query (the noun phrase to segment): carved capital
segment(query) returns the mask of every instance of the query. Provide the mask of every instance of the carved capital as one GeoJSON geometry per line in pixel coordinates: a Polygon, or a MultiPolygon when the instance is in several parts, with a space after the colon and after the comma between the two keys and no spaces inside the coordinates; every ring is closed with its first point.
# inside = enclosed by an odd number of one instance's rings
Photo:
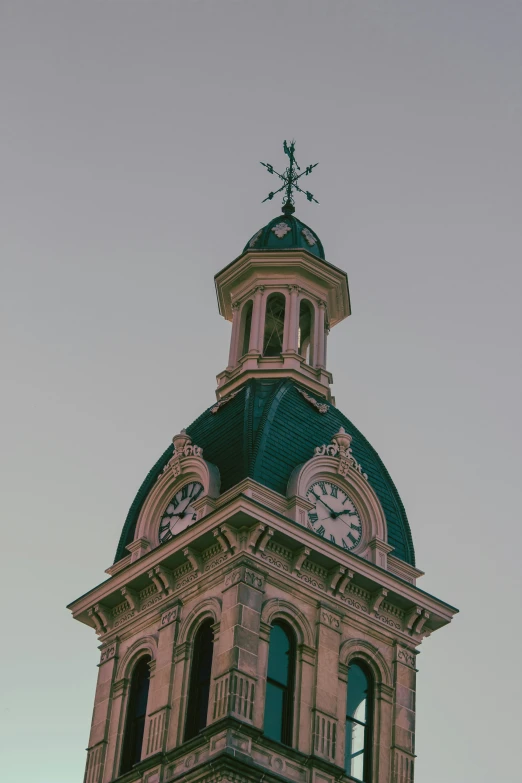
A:
{"type": "Polygon", "coordinates": [[[248,566],[239,566],[225,576],[224,585],[227,588],[236,584],[242,582],[260,591],[264,590],[265,582],[264,577],[248,566]]]}
{"type": "Polygon", "coordinates": [[[168,609],[162,613],[160,621],[160,629],[165,627],[177,621],[179,621],[181,609],[181,604],[177,603],[177,604],[168,609]]]}
{"type": "Polygon", "coordinates": [[[416,667],[416,653],[413,651],[397,645],[396,650],[396,661],[415,669],[416,667]]]}
{"type": "Polygon", "coordinates": [[[341,617],[329,608],[324,607],[320,607],[319,612],[319,621],[321,624],[326,625],[335,630],[341,632],[341,617]]]}
{"type": "Polygon", "coordinates": [[[101,665],[116,657],[117,646],[116,641],[102,648],[101,652],[99,665],[101,665]]]}

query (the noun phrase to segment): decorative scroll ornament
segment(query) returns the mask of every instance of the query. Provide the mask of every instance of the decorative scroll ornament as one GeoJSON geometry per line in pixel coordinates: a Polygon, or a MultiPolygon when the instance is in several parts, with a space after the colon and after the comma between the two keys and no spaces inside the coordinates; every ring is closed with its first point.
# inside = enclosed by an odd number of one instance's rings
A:
{"type": "Polygon", "coordinates": [[[313,246],[317,243],[317,239],[309,229],[305,227],[305,228],[302,229],[302,234],[304,237],[309,246],[313,246]]]}
{"type": "Polygon", "coordinates": [[[349,470],[356,470],[364,479],[368,479],[367,474],[363,472],[362,466],[353,457],[350,445],[353,438],[341,427],[338,433],[333,436],[331,444],[327,445],[317,446],[314,450],[316,456],[324,456],[339,457],[338,473],[344,477],[347,477],[349,470]]]}
{"type": "Polygon", "coordinates": [[[181,432],[173,437],[174,450],[172,456],[164,466],[162,472],[158,477],[158,481],[166,473],[171,470],[175,478],[182,473],[181,460],[188,457],[202,457],[203,453],[203,449],[197,445],[193,444],[190,438],[184,429],[181,432]]]}
{"type": "Polygon", "coordinates": [[[210,413],[215,414],[225,405],[230,401],[238,394],[244,389],[238,389],[223,398],[210,408],[210,413]]]}
{"type": "Polygon", "coordinates": [[[311,405],[317,409],[319,413],[323,414],[327,413],[329,409],[329,405],[325,403],[321,403],[318,401],[304,390],[299,388],[297,390],[311,405]]]}
{"type": "Polygon", "coordinates": [[[279,240],[282,238],[291,230],[289,225],[285,222],[280,222],[271,228],[271,229],[279,240]]]}
{"type": "Polygon", "coordinates": [[[249,247],[254,247],[255,245],[258,241],[262,233],[263,229],[260,229],[251,239],[249,242],[249,247]]]}
{"type": "Polygon", "coordinates": [[[173,439],[174,448],[173,457],[177,458],[193,456],[202,457],[203,451],[201,447],[194,445],[184,429],[179,434],[174,436],[173,439]]]}

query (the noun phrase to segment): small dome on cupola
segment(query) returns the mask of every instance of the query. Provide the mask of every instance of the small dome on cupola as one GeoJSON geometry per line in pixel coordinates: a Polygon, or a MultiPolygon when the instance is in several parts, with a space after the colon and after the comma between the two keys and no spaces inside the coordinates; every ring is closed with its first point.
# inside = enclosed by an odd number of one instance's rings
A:
{"type": "Polygon", "coordinates": [[[273,251],[303,249],[325,261],[325,256],[323,246],[317,234],[291,213],[289,209],[283,206],[283,213],[270,221],[269,223],[254,234],[246,245],[243,252],[258,251],[273,251]]]}

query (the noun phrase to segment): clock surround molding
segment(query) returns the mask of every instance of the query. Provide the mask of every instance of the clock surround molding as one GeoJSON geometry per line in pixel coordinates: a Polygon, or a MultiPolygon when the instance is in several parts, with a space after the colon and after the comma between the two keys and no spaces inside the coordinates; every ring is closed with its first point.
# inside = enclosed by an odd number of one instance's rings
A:
{"type": "Polygon", "coordinates": [[[215,508],[215,501],[219,497],[221,480],[219,470],[216,466],[204,459],[202,449],[192,443],[191,439],[183,432],[173,437],[174,452],[145,501],[137,522],[135,540],[148,544],[148,549],[143,546],[135,553],[137,557],[159,546],[158,533],[160,522],[166,508],[174,495],[186,484],[192,482],[200,482],[204,488],[202,494],[194,503],[198,521],[215,508]]]}
{"type": "Polygon", "coordinates": [[[333,483],[343,489],[352,500],[360,516],[363,528],[360,542],[352,549],[353,553],[363,557],[386,569],[386,555],[393,550],[387,543],[387,530],[385,514],[377,496],[356,463],[354,467],[349,464],[346,450],[341,449],[332,457],[325,447],[325,453],[316,453],[311,459],[295,468],[288,481],[287,496],[296,510],[295,520],[306,527],[307,513],[313,506],[307,499],[308,488],[314,483],[322,480],[333,483]]]}

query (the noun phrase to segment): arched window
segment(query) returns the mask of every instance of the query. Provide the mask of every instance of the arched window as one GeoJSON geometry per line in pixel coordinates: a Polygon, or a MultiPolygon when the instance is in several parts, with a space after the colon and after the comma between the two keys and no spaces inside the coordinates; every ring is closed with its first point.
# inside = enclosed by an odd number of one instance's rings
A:
{"type": "Polygon", "coordinates": [[[120,774],[130,771],[134,765],[141,760],[150,679],[150,667],[151,657],[147,655],[141,658],[135,666],[131,680],[124,736],[120,774]]]}
{"type": "Polygon", "coordinates": [[[292,740],[293,707],[294,695],[295,666],[295,637],[293,631],[283,622],[277,621],[273,624],[270,634],[264,722],[264,732],[267,737],[287,745],[291,745],[292,740]]]}
{"type": "Polygon", "coordinates": [[[197,735],[199,731],[207,725],[207,715],[210,691],[212,659],[214,646],[212,625],[213,621],[209,619],[202,623],[194,637],[194,644],[188,696],[187,715],[184,740],[188,740],[197,735]]]}
{"type": "Polygon", "coordinates": [[[370,775],[371,727],[372,713],[372,678],[363,663],[353,662],[348,666],[348,685],[347,689],[345,769],[348,775],[357,780],[369,783],[370,775]]]}
{"type": "Polygon", "coordinates": [[[300,301],[299,320],[298,345],[298,350],[301,356],[303,356],[308,364],[313,364],[313,307],[309,301],[304,300],[300,301]]]}
{"type": "Polygon", "coordinates": [[[265,325],[263,345],[263,356],[279,356],[283,350],[285,311],[286,300],[284,295],[280,293],[272,293],[268,298],[266,304],[265,325]]]}
{"type": "Polygon", "coordinates": [[[252,322],[252,317],[253,303],[250,299],[243,307],[241,315],[242,322],[241,337],[241,347],[240,356],[244,356],[248,352],[249,348],[252,322]]]}

